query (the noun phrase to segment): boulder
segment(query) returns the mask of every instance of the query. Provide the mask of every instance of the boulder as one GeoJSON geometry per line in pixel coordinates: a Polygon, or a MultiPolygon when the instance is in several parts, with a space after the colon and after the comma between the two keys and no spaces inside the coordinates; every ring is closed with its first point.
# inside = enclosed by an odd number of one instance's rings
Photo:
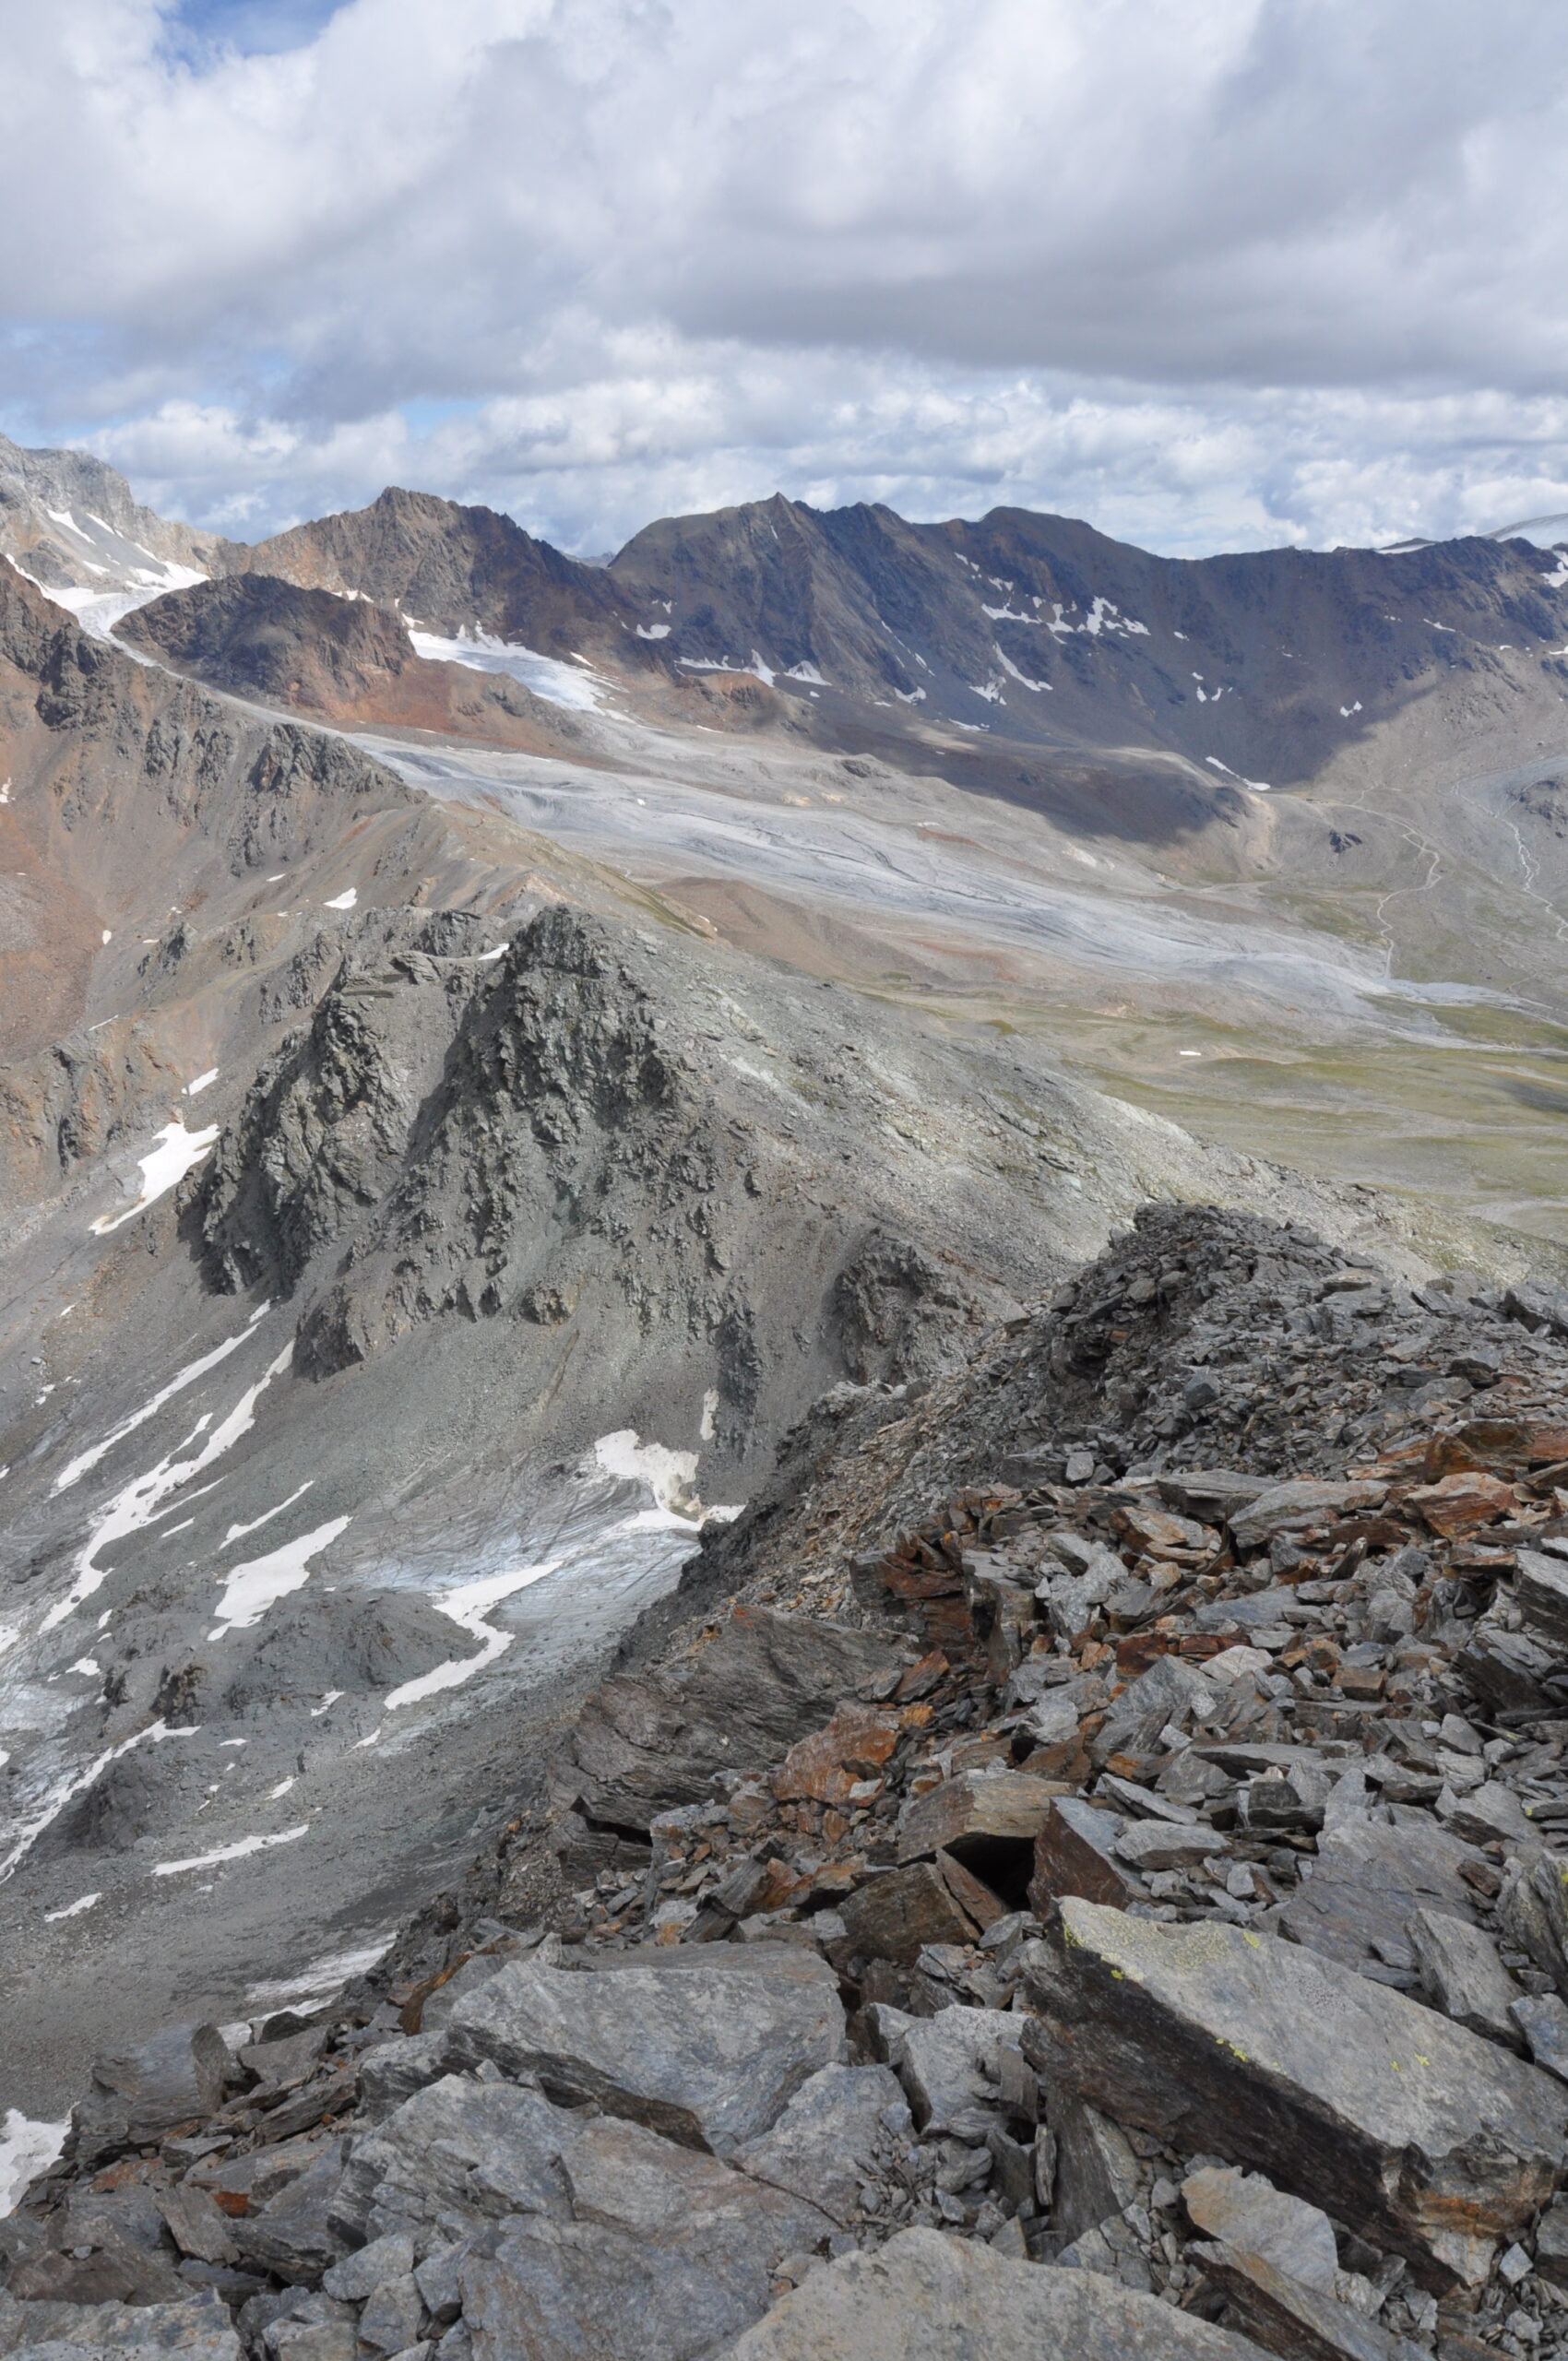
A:
{"type": "Polygon", "coordinates": [[[1015,1908],[1023,1904],[1033,1867],[1035,1844],[1049,1817],[1055,1797],[1048,1781],[1026,1772],[991,1769],[963,1773],[907,1803],[897,1824],[898,1858],[906,1864],[946,1851],[1015,1908]]]}
{"type": "Polygon", "coordinates": [[[740,1605],[688,1671],[659,1670],[612,1679],[588,1699],[574,1728],[558,1799],[578,1799],[591,1821],[643,1832],[659,1812],[707,1797],[714,1771],[767,1767],[827,1719],[839,1701],[869,1683],[895,1679],[905,1669],[900,1656],[876,1636],[811,1619],[740,1605]]]}
{"type": "Polygon", "coordinates": [[[561,2118],[554,2200],[546,2209],[518,2212],[467,2255],[457,2270],[463,2311],[475,2361],[695,2361],[766,2311],[773,2276],[784,2256],[814,2250],[837,2225],[814,2206],[629,2122],[600,2116],[581,2122],[561,2118]]]}
{"type": "Polygon", "coordinates": [[[1424,1825],[1390,1825],[1385,1820],[1354,1812],[1324,1829],[1313,1871],[1280,1907],[1276,1923],[1291,1940],[1345,1965],[1365,1969],[1385,1955],[1385,1949],[1408,1950],[1407,1925],[1417,1910],[1429,1909],[1470,1922],[1474,1894],[1461,1873],[1466,1867],[1484,1866],[1484,1856],[1462,1840],[1423,1818],[1424,1825]]]}
{"type": "Polygon", "coordinates": [[[865,1956],[912,1965],[926,1944],[968,1942],[973,1940],[979,1922],[966,1912],[938,1866],[922,1862],[900,1870],[873,1877],[845,1899],[840,1911],[852,1951],[865,1956]]]}
{"type": "Polygon", "coordinates": [[[1228,2298],[1239,2323],[1282,2361],[1429,2361],[1425,2348],[1396,2337],[1318,2286],[1304,2284],[1262,2255],[1221,2242],[1194,2244],[1187,2252],[1228,2298]]]}
{"type": "Polygon", "coordinates": [[[1066,2243],[1077,2240],[1083,2233],[1121,2213],[1140,2196],[1139,2163],[1123,2131],[1069,2091],[1054,2093],[1050,2105],[1049,2129],[1055,2144],[1055,2179],[1049,2192],[1051,2228],[1066,2243]]]}
{"type": "Polygon", "coordinates": [[[1264,2260],[1301,2284],[1333,2295],[1338,2272],[1337,2245],[1329,2217],[1319,2208],[1277,2189],[1265,2177],[1207,2165],[1187,2176],[1180,2190],[1190,2221],[1208,2237],[1264,2260]]]}
{"type": "Polygon", "coordinates": [[[491,2059],[508,2078],[536,2078],[548,2095],[566,2105],[591,2104],[694,2146],[722,2153],[767,2130],[808,2077],[840,2056],[845,2020],[833,1972],[814,1952],[800,1945],[760,1944],[625,1953],[590,1973],[524,1961],[514,1963],[456,2008],[447,2029],[448,2058],[458,2067],[491,2059]]]}
{"type": "Polygon", "coordinates": [[[1117,1857],[1142,1872],[1193,1867],[1229,1851],[1228,1840],[1219,1831],[1205,1823],[1183,1825],[1146,1819],[1124,1823],[1116,1835],[1114,1849],[1117,1857]]]}
{"type": "Polygon", "coordinates": [[[1230,1532],[1239,1552],[1247,1553],[1265,1547],[1274,1535],[1289,1527],[1331,1523],[1345,1513],[1379,1507],[1386,1496],[1386,1486],[1374,1480],[1330,1481],[1301,1477],[1280,1483],[1263,1491],[1229,1517],[1230,1532]]]}
{"type": "Polygon", "coordinates": [[[959,2356],[1028,2356],[1028,2361],[1262,2361],[1257,2348],[1248,2341],[1087,2271],[1044,2269],[927,2229],[909,2229],[874,2251],[856,2253],[813,2272],[760,2322],[737,2339],[716,2361],[959,2361],[959,2356]]]}
{"type": "Polygon", "coordinates": [[[136,2305],[111,2303],[81,2307],[70,2303],[16,2301],[0,2292],[0,2351],[18,2361],[113,2361],[121,2354],[177,2355],[184,2361],[244,2361],[243,2348],[224,2306],[215,2294],[202,2290],[175,2302],[136,2305]]]}
{"type": "Polygon", "coordinates": [[[1415,1955],[1422,1995],[1431,2005],[1459,2024],[1517,2049],[1522,2046],[1519,2026],[1510,2011],[1522,1996],[1518,1986],[1503,1967],[1491,1937],[1474,1924],[1444,1913],[1422,1909],[1411,1916],[1406,1928],[1415,1955]]]}
{"type": "Polygon", "coordinates": [[[1118,1856],[1118,1839],[1131,1823],[1076,1797],[1054,1797],[1035,1847],[1034,1872],[1028,1890],[1029,1906],[1041,1916],[1057,1897],[1075,1895],[1117,1906],[1146,1892],[1141,1876],[1118,1856]]]}
{"type": "Polygon", "coordinates": [[[1568,2083],[1568,2005],[1555,1993],[1518,1997],[1510,2002],[1510,2014],[1524,2040],[1532,2061],[1568,2083]]]}
{"type": "Polygon", "coordinates": [[[154,2144],[177,2127],[212,2115],[220,2104],[230,2055],[216,2026],[207,2023],[169,2028],[140,2044],[98,2055],[91,2068],[93,2089],[77,2106],[72,2116],[77,2158],[86,2165],[128,2147],[154,2144]]]}
{"type": "Polygon", "coordinates": [[[1529,1956],[1537,1968],[1553,1979],[1560,1994],[1568,2000],[1568,1861],[1543,1852],[1534,1852],[1510,1864],[1496,1903],[1498,1929],[1505,1940],[1529,1956]]]}
{"type": "Polygon", "coordinates": [[[849,1702],[841,1704],[825,1726],[798,1741],[786,1754],[771,1783],[775,1796],[781,1800],[813,1799],[835,1806],[851,1802],[858,1784],[876,1778],[897,1748],[904,1726],[898,1712],[849,1702]]]}
{"type": "Polygon", "coordinates": [[[820,2070],[801,2087],[769,2131],[732,2153],[735,2168],[767,2185],[812,2203],[846,2228],[857,2215],[861,2182],[876,2177],[878,2151],[885,2147],[889,2136],[884,2119],[891,2112],[909,2120],[903,2092],[895,2075],[885,2066],[849,2067],[834,2065],[820,2070]]]}
{"type": "Polygon", "coordinates": [[[343,2168],[336,2142],[285,2187],[258,2213],[252,2211],[232,2220],[230,2236],[241,2261],[266,2270],[289,2282],[314,2286],[343,2252],[344,2242],[331,2217],[343,2168]]]}
{"type": "Polygon", "coordinates": [[[1027,1993],[1041,2016],[1026,2026],[1023,2050],[1049,2083],[1059,2077],[1115,2120],[1264,2171],[1279,2186],[1352,2220],[1372,2241],[1403,2254],[1424,2284],[1440,2292],[1484,2278],[1497,2237],[1516,2236],[1551,2191],[1568,2126],[1568,2094],[1534,2068],[1402,1996],[1299,1947],[1223,1924],[1160,1925],[1075,1899],[1056,1905],[1044,1936],[1018,1954],[1027,1993]]]}

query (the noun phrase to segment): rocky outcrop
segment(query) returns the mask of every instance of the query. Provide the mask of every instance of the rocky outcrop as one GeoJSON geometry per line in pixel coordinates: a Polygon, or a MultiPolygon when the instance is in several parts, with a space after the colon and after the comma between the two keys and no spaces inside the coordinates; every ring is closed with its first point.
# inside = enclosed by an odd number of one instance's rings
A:
{"type": "MultiPolygon", "coordinates": [[[[14,2342],[62,2332],[43,2303],[124,2301],[171,2320],[182,2284],[222,2295],[245,2353],[572,2361],[794,2361],[932,2353],[1170,2355],[1390,2361],[1554,2351],[1563,2326],[1568,1952],[1560,1843],[1568,1820],[1562,1714],[1549,1697],[1496,1708],[1483,1643],[1491,1633],[1549,1636],[1558,1601],[1538,1570],[1568,1548],[1564,1386],[1538,1363],[1530,1415],[1478,1417],[1467,1398],[1336,1471],[1284,1482],[1267,1458],[968,1484],[883,1552],[857,1560],[837,1623],[747,1598],[590,1700],[565,1748],[549,1815],[520,1815],[467,1889],[416,1924],[369,1985],[316,2011],[280,2013],[228,2058],[221,2100],[188,2125],[169,2122],[180,2073],[215,2061],[214,2034],[186,2028],[100,2068],[125,2120],[84,2102],[71,2150],[4,2227],[14,2342]]],[[[1077,1311],[1127,1283],[1128,1240],[1031,1337],[1072,1361],[1077,1311]]],[[[1277,1287],[1315,1244],[1253,1231],[1277,1287]]],[[[1224,1236],[1219,1216],[1186,1215],[1190,1242],[1224,1236]]],[[[1473,1368],[1491,1347],[1484,1313],[1465,1338],[1473,1368]]],[[[970,1370],[978,1414],[997,1391],[984,1362],[970,1370]]],[[[1147,1221],[1136,1239],[1170,1255],[1172,1229],[1147,1221]]],[[[1504,1340],[1493,1387],[1519,1386],[1504,1340]]]]}

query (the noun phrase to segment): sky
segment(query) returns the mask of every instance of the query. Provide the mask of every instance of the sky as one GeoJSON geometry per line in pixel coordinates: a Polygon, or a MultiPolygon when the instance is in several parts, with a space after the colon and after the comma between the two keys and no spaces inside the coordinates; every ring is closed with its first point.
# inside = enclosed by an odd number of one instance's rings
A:
{"type": "Polygon", "coordinates": [[[1004,503],[1055,510],[1170,553],[1451,534],[1568,509],[1568,11],[1532,0],[1,0],[0,427],[22,443],[73,443],[112,460],[156,508],[249,539],[402,483],[496,506],[572,551],[612,551],[649,518],[784,492],[819,505],[880,499],[913,517],[977,515],[1004,503]]]}

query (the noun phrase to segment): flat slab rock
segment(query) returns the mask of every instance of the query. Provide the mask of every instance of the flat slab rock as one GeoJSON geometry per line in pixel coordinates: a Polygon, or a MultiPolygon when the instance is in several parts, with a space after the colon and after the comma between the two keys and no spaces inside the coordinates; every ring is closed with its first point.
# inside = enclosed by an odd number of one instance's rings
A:
{"type": "Polygon", "coordinates": [[[817,1954],[799,1945],[755,1945],[622,1955],[617,1964],[586,1972],[516,1961],[457,2005],[448,2024],[446,2057],[453,2066],[474,2066],[488,2058],[511,2079],[536,2078],[548,2094],[568,2105],[591,2104],[690,2145],[723,2153],[767,2130],[808,2077],[840,2058],[846,2023],[834,1973],[817,1954]]]}
{"type": "Polygon", "coordinates": [[[1041,2014],[1024,2028],[1024,2053],[1047,2078],[1060,2077],[1116,2120],[1265,2171],[1277,2185],[1354,2222],[1373,2242],[1405,2255],[1422,2282],[1440,2293],[1485,2276],[1497,2238],[1516,2236],[1550,2196],[1568,2132],[1568,2094],[1535,2068],[1401,1995],[1292,1944],[1227,1925],[1163,1925],[1075,1899],[1054,1909],[1044,1938],[1018,1956],[1029,2001],[1041,2014]]]}
{"type": "Polygon", "coordinates": [[[10,2361],[28,2361],[31,2355],[69,2355],[69,2361],[107,2361],[125,2353],[180,2355],[186,2361],[244,2361],[243,2350],[225,2308],[215,2295],[204,2294],[178,2303],[135,2306],[117,2304],[85,2306],[50,2302],[18,2302],[0,2291],[0,2352],[10,2361]]]}
{"type": "Polygon", "coordinates": [[[1260,2349],[1249,2341],[1088,2272],[1036,2265],[998,2256],[989,2247],[919,2228],[905,2231],[873,2252],[856,2253],[814,2271],[762,2320],[736,2340],[716,2361],[1009,2361],[1014,2355],[1033,2361],[1261,2361],[1260,2349]]]}

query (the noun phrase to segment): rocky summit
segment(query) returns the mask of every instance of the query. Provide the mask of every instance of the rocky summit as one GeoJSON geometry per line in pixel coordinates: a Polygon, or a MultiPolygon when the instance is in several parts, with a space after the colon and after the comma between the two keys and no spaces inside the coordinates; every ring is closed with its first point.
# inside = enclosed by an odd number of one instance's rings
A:
{"type": "Polygon", "coordinates": [[[920,1383],[838,1388],[786,1439],[774,1481],[705,1544],[518,1786],[506,1825],[357,1981],[233,2024],[185,2022],[97,2055],[63,2149],[0,2225],[2,2349],[19,2356],[142,2350],[252,2361],[901,2361],[957,2355],[1388,2361],[1552,2354],[1568,2330],[1568,1306],[1558,1293],[1463,1275],[1413,1285],[1293,1224],[1151,1205],[1082,1273],[920,1383]]]}

